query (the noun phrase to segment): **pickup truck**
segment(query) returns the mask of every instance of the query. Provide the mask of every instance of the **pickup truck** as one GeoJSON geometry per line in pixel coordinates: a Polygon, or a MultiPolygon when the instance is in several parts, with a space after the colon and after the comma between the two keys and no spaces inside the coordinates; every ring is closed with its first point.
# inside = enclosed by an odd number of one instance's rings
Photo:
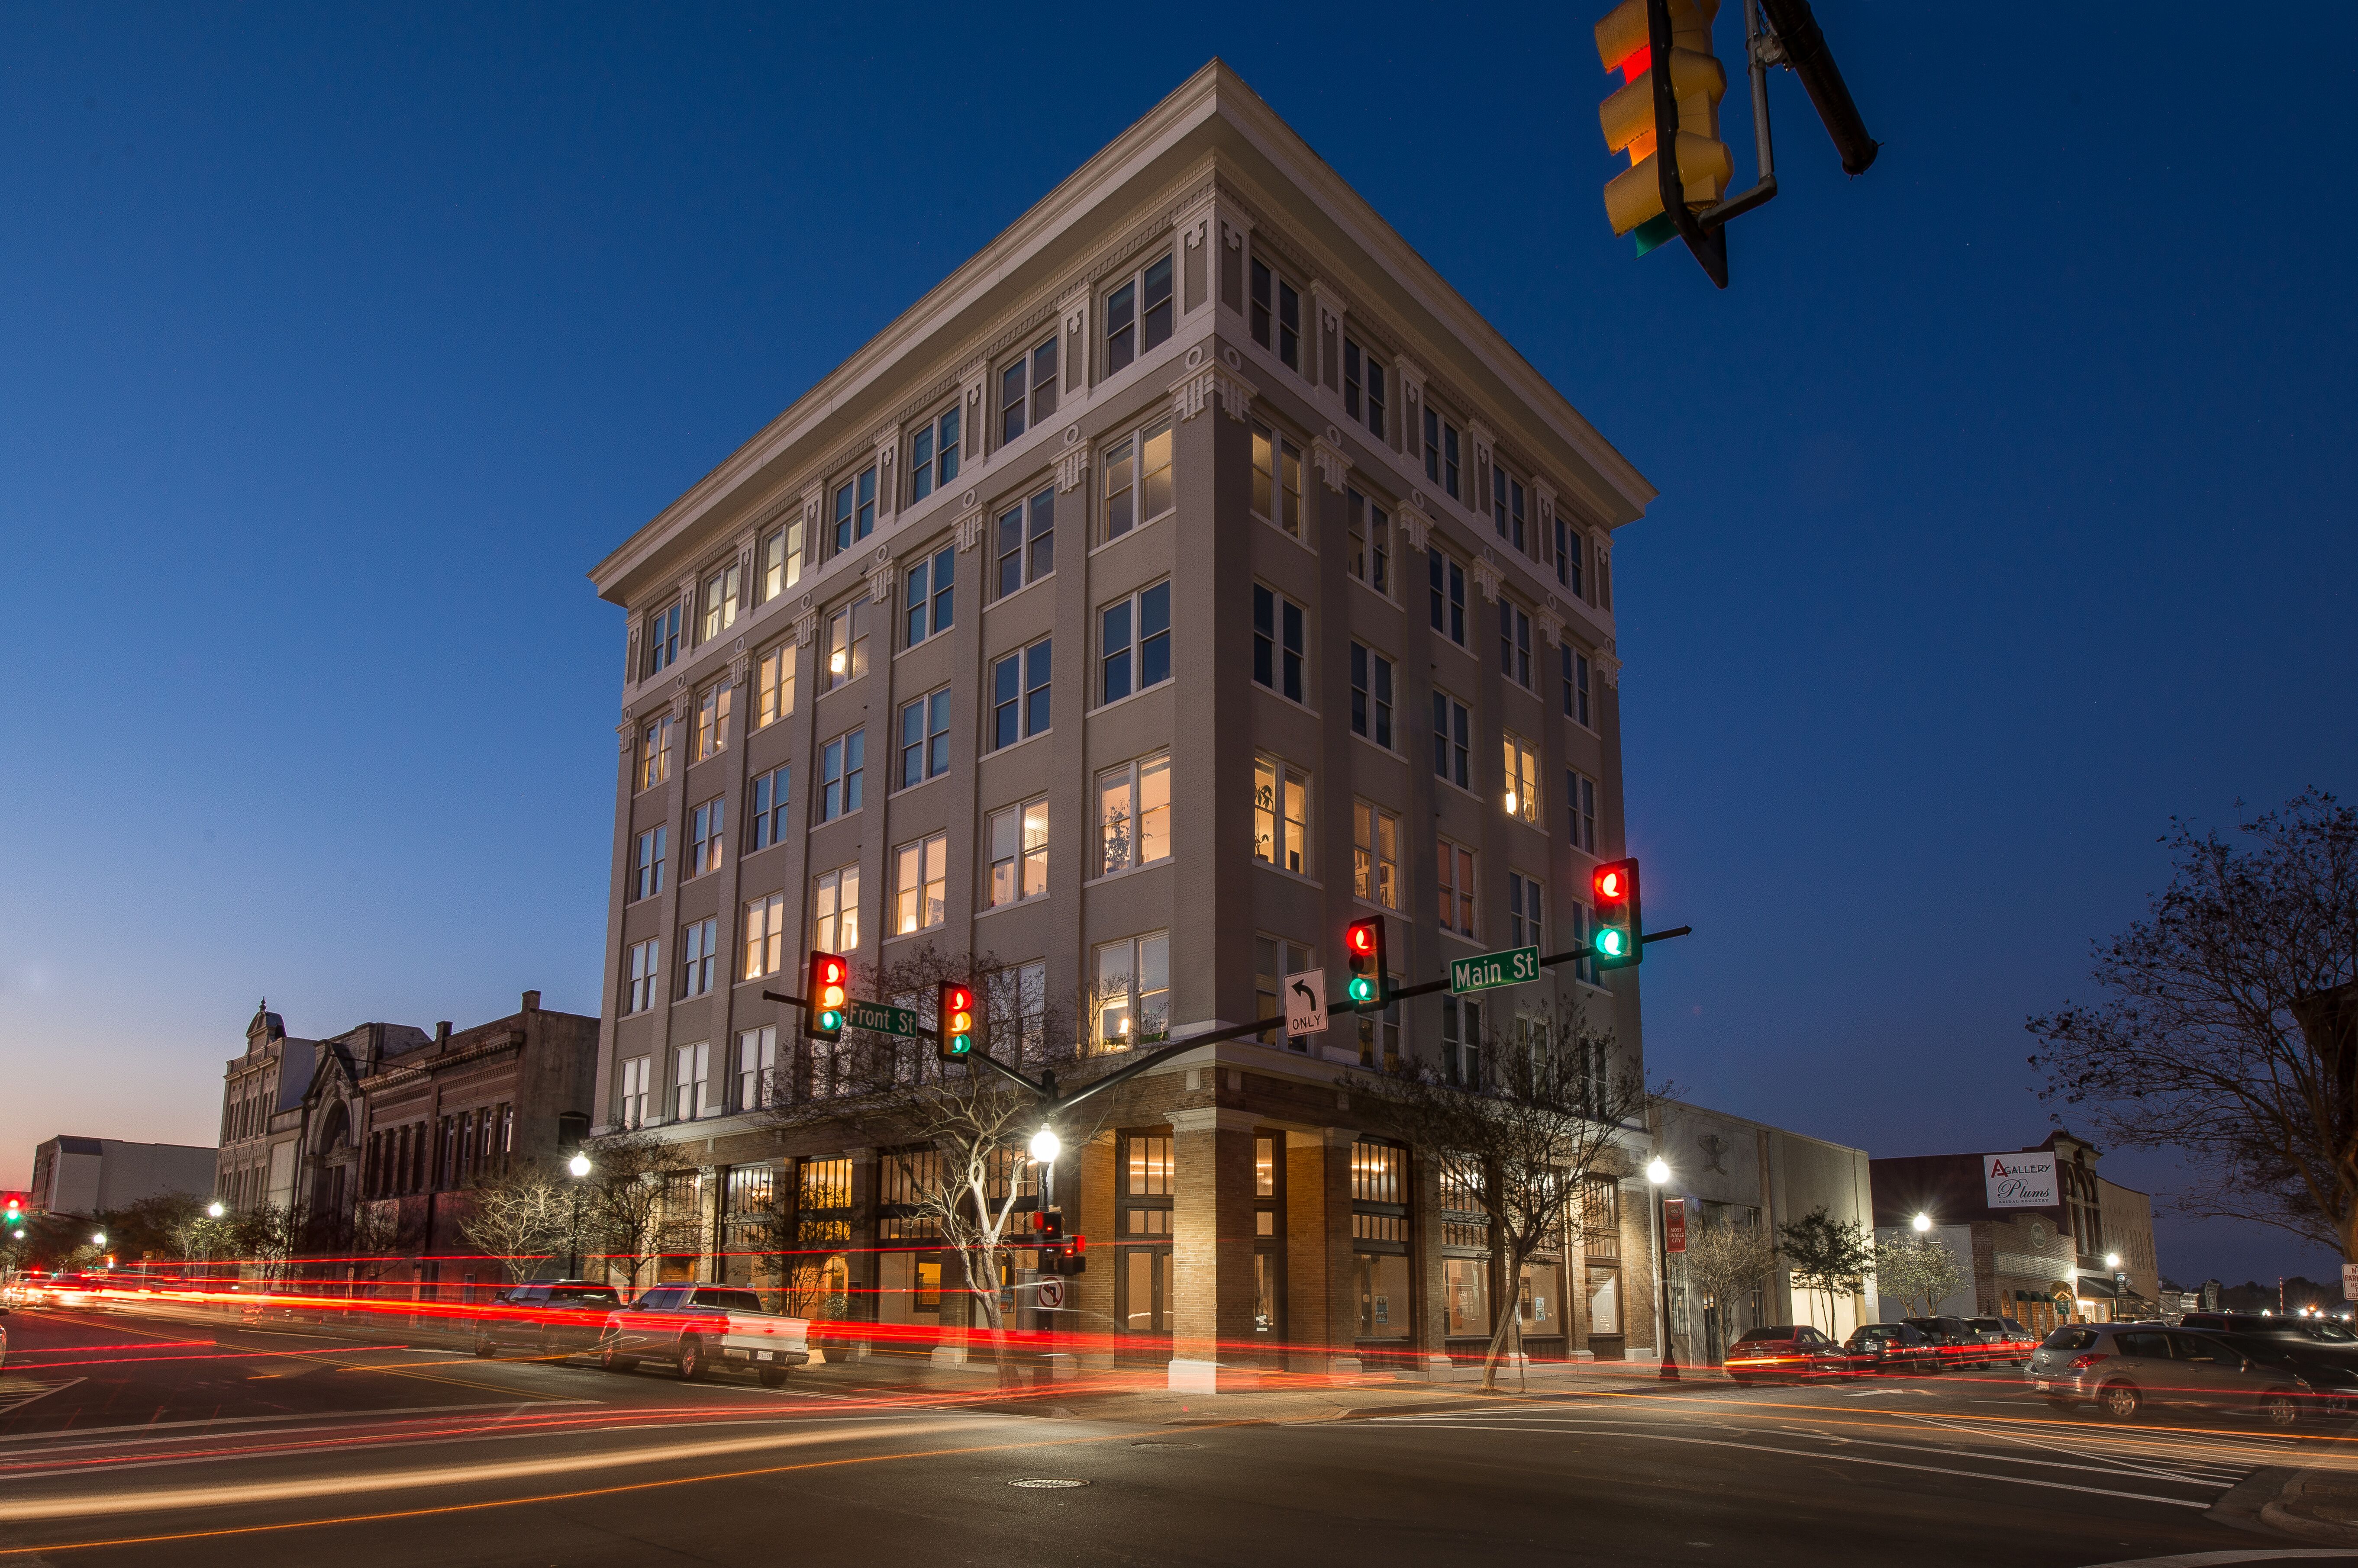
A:
{"type": "Polygon", "coordinates": [[[642,1359],[667,1360],[683,1381],[699,1379],[710,1368],[721,1366],[753,1369],[765,1388],[781,1387],[792,1367],[808,1364],[807,1320],[763,1313],[757,1292],[746,1288],[698,1282],[664,1284],[650,1288],[630,1305],[609,1314],[600,1343],[600,1363],[609,1372],[628,1373],[642,1359]]]}

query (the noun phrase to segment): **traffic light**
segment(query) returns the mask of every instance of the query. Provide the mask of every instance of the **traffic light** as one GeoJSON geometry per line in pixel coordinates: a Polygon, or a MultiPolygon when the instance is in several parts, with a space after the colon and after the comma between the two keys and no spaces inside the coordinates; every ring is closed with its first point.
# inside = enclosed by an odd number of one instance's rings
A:
{"type": "Polygon", "coordinates": [[[1044,1247],[1052,1247],[1061,1243],[1064,1234],[1064,1218],[1060,1208],[1044,1208],[1033,1211],[1032,1221],[1035,1242],[1044,1247]]]}
{"type": "Polygon", "coordinates": [[[1054,1257],[1052,1270],[1050,1258],[1044,1253],[1042,1272],[1052,1272],[1063,1276],[1076,1276],[1086,1272],[1086,1236],[1076,1234],[1068,1238],[1054,1257]]]}
{"type": "Polygon", "coordinates": [[[1384,1007],[1389,988],[1385,923],[1381,917],[1358,920],[1347,926],[1345,942],[1351,977],[1347,984],[1347,997],[1354,1010],[1375,1011],[1384,1007]]]}
{"type": "Polygon", "coordinates": [[[943,982],[939,987],[937,1017],[939,1054],[944,1061],[964,1060],[976,1050],[976,1037],[980,1032],[979,1010],[973,988],[957,982],[943,982]]]}
{"type": "Polygon", "coordinates": [[[1594,27],[1603,68],[1621,72],[1625,83],[1600,105],[1600,121],[1608,152],[1628,151],[1632,166],[1609,180],[1604,193],[1608,219],[1617,236],[1635,231],[1637,253],[1641,255],[1677,234],[1677,227],[1665,207],[1662,170],[1658,167],[1658,105],[1666,95],[1675,105],[1677,132],[1674,167],[1685,205],[1697,211],[1720,201],[1733,177],[1732,155],[1719,136],[1717,113],[1727,82],[1725,69],[1712,52],[1712,27],[1720,0],[1667,0],[1670,45],[1665,61],[1656,61],[1649,0],[1625,0],[1594,27]]]}
{"type": "Polygon", "coordinates": [[[1600,969],[1637,966],[1642,959],[1638,860],[1633,858],[1604,863],[1595,868],[1592,877],[1595,926],[1592,941],[1595,966],[1600,969]]]}
{"type": "Polygon", "coordinates": [[[809,957],[806,998],[806,1028],[811,1038],[831,1042],[839,1040],[844,1025],[844,1011],[848,1000],[849,962],[836,955],[813,951],[809,957]]]}
{"type": "Polygon", "coordinates": [[[1033,1242],[1039,1249],[1039,1273],[1045,1275],[1074,1276],[1085,1272],[1086,1237],[1078,1235],[1065,1237],[1062,1209],[1049,1208],[1033,1211],[1033,1242]]]}

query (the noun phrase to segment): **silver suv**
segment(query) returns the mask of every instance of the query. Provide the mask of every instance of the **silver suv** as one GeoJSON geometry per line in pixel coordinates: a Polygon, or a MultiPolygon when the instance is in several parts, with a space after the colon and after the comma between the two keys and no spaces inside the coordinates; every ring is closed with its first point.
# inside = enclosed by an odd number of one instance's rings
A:
{"type": "Polygon", "coordinates": [[[2306,1379],[2286,1367],[2257,1362],[2232,1346],[2208,1335],[2169,1328],[2159,1323],[2066,1325],[2051,1332],[2031,1356],[2026,1378],[2057,1410],[2071,1410],[2091,1401],[2114,1420],[2131,1420],[2146,1404],[2178,1405],[2224,1411],[2257,1411],[2277,1426],[2289,1425],[2305,1414],[2324,1413],[2326,1403],[2306,1379]]]}

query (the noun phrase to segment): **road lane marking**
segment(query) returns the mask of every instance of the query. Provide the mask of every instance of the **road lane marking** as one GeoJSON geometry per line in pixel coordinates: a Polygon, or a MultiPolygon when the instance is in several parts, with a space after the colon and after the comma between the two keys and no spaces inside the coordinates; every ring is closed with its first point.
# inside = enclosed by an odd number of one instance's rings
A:
{"type": "Polygon", "coordinates": [[[5,1415],[44,1398],[88,1379],[78,1377],[60,1380],[25,1379],[21,1384],[12,1379],[0,1382],[0,1415],[5,1415]]]}
{"type": "MultiPolygon", "coordinates": [[[[2178,1507],[2206,1509],[2212,1505],[2200,1499],[2183,1499],[2060,1482],[1879,1459],[1860,1455],[1781,1449],[1761,1444],[1638,1432],[1618,1434],[1646,1441],[1727,1448],[1808,1459],[1946,1475],[2003,1484],[2107,1496],[2178,1507]]],[[[1447,1423],[1453,1429],[1530,1433],[1530,1427],[1496,1427],[1467,1423],[1447,1423]]],[[[1382,1422],[1334,1423],[1343,1430],[1380,1428],[1382,1422]]],[[[0,1510],[0,1518],[10,1517],[0,1510]]]]}
{"type": "MultiPolygon", "coordinates": [[[[470,1411],[538,1409],[543,1404],[590,1405],[605,1402],[590,1400],[533,1401],[514,1400],[398,1408],[377,1411],[339,1411],[303,1414],[281,1413],[240,1417],[216,1417],[169,1422],[140,1423],[94,1428],[77,1428],[67,1433],[52,1432],[0,1435],[0,1444],[50,1442],[61,1436],[83,1437],[165,1432],[181,1429],[209,1429],[220,1426],[340,1421],[362,1421],[470,1411]]],[[[167,1442],[200,1440],[206,1433],[191,1431],[181,1436],[161,1439],[167,1442]]],[[[126,1444],[74,1445],[78,1447],[123,1446],[126,1444]]]]}
{"type": "Polygon", "coordinates": [[[2351,1561],[2358,1558],[2358,1552],[2332,1549],[2243,1549],[2126,1560],[2094,1565],[2091,1568],[2223,1568],[2223,1565],[2295,1560],[2331,1560],[2351,1561]]]}

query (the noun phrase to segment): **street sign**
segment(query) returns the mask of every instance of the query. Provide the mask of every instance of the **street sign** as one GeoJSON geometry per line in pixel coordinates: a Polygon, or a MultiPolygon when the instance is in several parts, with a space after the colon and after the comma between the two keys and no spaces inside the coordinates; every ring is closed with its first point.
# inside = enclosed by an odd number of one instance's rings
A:
{"type": "Polygon", "coordinates": [[[2342,1282],[2346,1300],[2358,1302],[2358,1264],[2345,1263],[2342,1267],[2342,1282]]]}
{"type": "Polygon", "coordinates": [[[856,1000],[848,1002],[844,1009],[846,1027],[917,1038],[921,1033],[916,1011],[856,1000]]]}
{"type": "Polygon", "coordinates": [[[1065,1281],[1060,1277],[1051,1277],[1037,1281],[1037,1303],[1040,1309],[1050,1311],[1062,1309],[1065,1303],[1065,1281]]]}
{"type": "Polygon", "coordinates": [[[1529,946],[1451,961],[1450,994],[1459,995],[1537,980],[1541,975],[1538,946],[1529,946]]]}
{"type": "Polygon", "coordinates": [[[1282,1000],[1286,1017],[1286,1032],[1291,1035],[1305,1035],[1324,1033],[1328,1028],[1323,968],[1286,976],[1282,983],[1282,1000]]]}
{"type": "Polygon", "coordinates": [[[1666,1198],[1664,1202],[1664,1223],[1665,1249],[1668,1254],[1682,1254],[1686,1249],[1686,1230],[1685,1200],[1682,1198],[1666,1198]]]}

